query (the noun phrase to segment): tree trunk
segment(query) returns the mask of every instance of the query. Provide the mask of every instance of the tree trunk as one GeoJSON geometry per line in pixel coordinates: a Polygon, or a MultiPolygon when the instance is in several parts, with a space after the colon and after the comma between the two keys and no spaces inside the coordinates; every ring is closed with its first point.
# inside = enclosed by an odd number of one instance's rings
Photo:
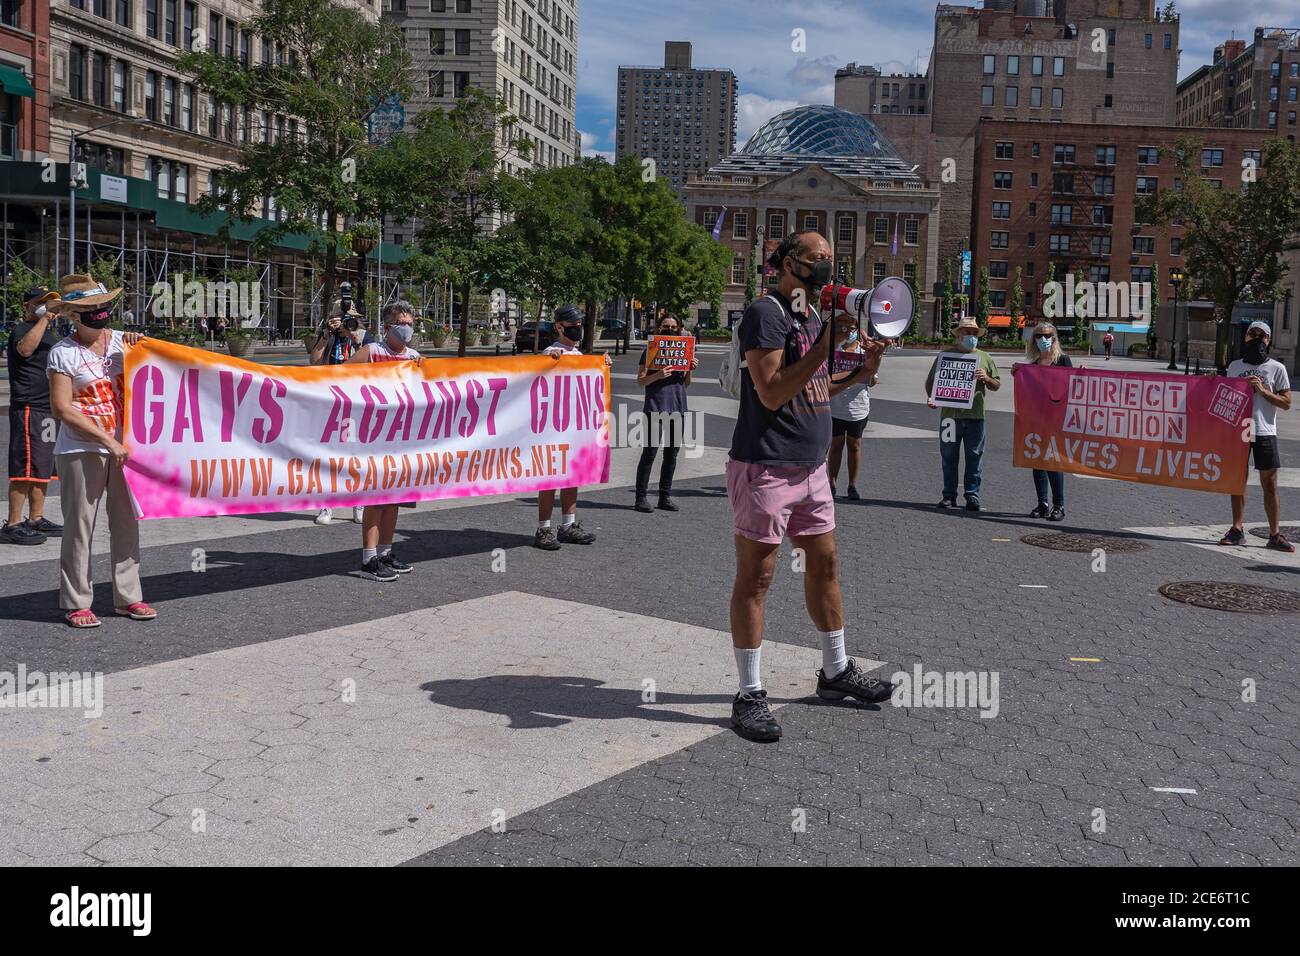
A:
{"type": "Polygon", "coordinates": [[[470,299],[471,283],[467,277],[462,283],[462,308],[461,325],[458,348],[458,357],[465,357],[467,350],[467,342],[470,313],[470,299]]]}
{"type": "MultiPolygon", "coordinates": [[[[329,317],[335,285],[337,264],[337,250],[331,236],[326,236],[326,245],[324,274],[324,283],[322,289],[322,310],[319,325],[329,317]]],[[[334,217],[330,216],[330,222],[334,223],[334,217]]]]}
{"type": "Polygon", "coordinates": [[[635,318],[635,311],[632,307],[633,300],[630,298],[626,299],[627,304],[625,312],[624,347],[625,352],[629,351],[631,347],[633,326],[633,322],[635,318]]]}
{"type": "Polygon", "coordinates": [[[532,350],[535,355],[539,350],[540,326],[542,319],[542,315],[545,309],[546,301],[540,298],[536,318],[535,329],[533,336],[532,350]]]}
{"type": "Polygon", "coordinates": [[[1216,315],[1215,358],[1216,366],[1220,375],[1226,374],[1229,359],[1228,355],[1230,342],[1231,316],[1236,302],[1230,302],[1217,307],[1220,314],[1216,315]]]}
{"type": "Polygon", "coordinates": [[[588,354],[594,351],[596,340],[596,303],[589,298],[585,303],[584,340],[584,352],[588,354]]]}

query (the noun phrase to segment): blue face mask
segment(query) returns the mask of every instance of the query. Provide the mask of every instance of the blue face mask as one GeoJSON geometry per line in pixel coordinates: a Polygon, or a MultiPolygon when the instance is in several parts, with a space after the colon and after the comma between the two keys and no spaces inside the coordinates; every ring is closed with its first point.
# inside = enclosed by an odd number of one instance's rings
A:
{"type": "Polygon", "coordinates": [[[859,335],[857,330],[855,327],[849,334],[847,341],[847,343],[852,343],[858,341],[859,335]]]}
{"type": "Polygon", "coordinates": [[[968,350],[974,350],[978,344],[978,337],[973,335],[962,336],[960,340],[962,346],[968,350]]]}
{"type": "Polygon", "coordinates": [[[1038,349],[1042,352],[1049,352],[1052,346],[1053,340],[1051,337],[1037,337],[1037,343],[1038,349]]]}

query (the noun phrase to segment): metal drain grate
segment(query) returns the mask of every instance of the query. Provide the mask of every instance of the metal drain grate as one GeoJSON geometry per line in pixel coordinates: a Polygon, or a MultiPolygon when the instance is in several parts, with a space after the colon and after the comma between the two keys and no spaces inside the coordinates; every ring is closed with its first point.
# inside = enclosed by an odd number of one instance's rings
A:
{"type": "Polygon", "coordinates": [[[1159,588],[1160,593],[1169,599],[1203,608],[1232,612],[1263,614],[1300,613],[1300,593],[1261,586],[1227,582],[1192,581],[1167,583],[1159,588]]]}
{"type": "Polygon", "coordinates": [[[1146,542],[1130,538],[1116,537],[1096,534],[1057,532],[1044,532],[1026,535],[1021,538],[1022,543],[1052,550],[1085,553],[1090,553],[1097,549],[1101,549],[1108,553],[1132,553],[1146,550],[1151,546],[1146,542]]]}

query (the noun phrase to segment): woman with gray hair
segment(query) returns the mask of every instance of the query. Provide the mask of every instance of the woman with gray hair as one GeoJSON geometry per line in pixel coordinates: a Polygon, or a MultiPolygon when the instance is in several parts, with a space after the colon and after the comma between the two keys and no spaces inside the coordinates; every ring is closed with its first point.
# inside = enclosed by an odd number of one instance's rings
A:
{"type": "MultiPolygon", "coordinates": [[[[1032,518],[1045,518],[1050,521],[1061,521],[1065,517],[1063,472],[1032,469],[1038,503],[1028,516],[1032,518]],[[1051,499],[1049,508],[1049,488],[1051,499]]],[[[1026,340],[1026,357],[1030,365],[1072,367],[1072,361],[1061,349],[1056,328],[1051,322],[1042,321],[1034,328],[1032,336],[1026,340]]],[[[1013,375],[1019,365],[1012,367],[1013,375]]]]}
{"type": "MultiPolygon", "coordinates": [[[[389,582],[396,580],[398,575],[410,573],[413,569],[411,565],[398,559],[393,552],[393,543],[400,505],[366,505],[362,511],[362,576],[370,580],[389,582]]],[[[352,354],[346,364],[380,362],[413,361],[418,365],[422,360],[421,354],[410,346],[414,332],[415,309],[410,303],[399,300],[387,306],[382,313],[384,335],[380,341],[365,345],[352,354]]]]}

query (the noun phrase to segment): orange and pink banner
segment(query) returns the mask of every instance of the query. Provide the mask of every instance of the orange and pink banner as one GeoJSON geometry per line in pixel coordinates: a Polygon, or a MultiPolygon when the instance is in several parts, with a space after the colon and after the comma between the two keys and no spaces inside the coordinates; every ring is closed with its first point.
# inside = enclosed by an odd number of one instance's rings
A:
{"type": "Polygon", "coordinates": [[[537,356],[466,358],[315,367],[273,367],[147,338],[128,351],[126,360],[124,442],[130,453],[126,474],[140,518],[160,518],[260,513],[325,507],[394,504],[431,499],[520,493],[608,482],[610,463],[607,411],[610,407],[609,375],[602,356],[563,357],[537,356]]]}
{"type": "Polygon", "coordinates": [[[1252,396],[1250,386],[1242,379],[1137,372],[1113,373],[1093,369],[1020,365],[1014,377],[1015,407],[1014,465],[1229,494],[1244,494],[1248,466],[1252,396]]]}

